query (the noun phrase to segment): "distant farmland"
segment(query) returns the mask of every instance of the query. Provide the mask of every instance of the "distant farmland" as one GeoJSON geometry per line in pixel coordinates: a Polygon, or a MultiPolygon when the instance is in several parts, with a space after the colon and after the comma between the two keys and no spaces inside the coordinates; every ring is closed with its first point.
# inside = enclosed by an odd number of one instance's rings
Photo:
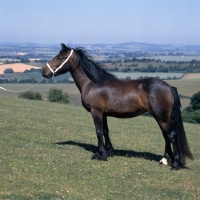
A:
{"type": "Polygon", "coordinates": [[[33,66],[21,63],[15,63],[13,64],[6,64],[0,65],[0,74],[3,74],[5,69],[12,68],[14,72],[24,72],[26,70],[30,70],[32,68],[36,69],[40,69],[40,67],[33,66]]]}
{"type": "Polygon", "coordinates": [[[182,62],[186,62],[194,60],[198,60],[198,61],[200,60],[200,56],[152,56],[150,57],[136,57],[139,59],[145,58],[148,59],[152,59],[164,61],[166,62],[167,61],[171,61],[182,62]]]}

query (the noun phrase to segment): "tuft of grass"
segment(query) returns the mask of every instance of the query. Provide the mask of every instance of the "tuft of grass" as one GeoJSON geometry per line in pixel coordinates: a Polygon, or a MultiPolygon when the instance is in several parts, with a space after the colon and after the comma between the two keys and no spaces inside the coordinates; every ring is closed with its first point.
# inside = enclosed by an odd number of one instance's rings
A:
{"type": "Polygon", "coordinates": [[[157,163],[164,153],[164,140],[160,130],[154,119],[143,116],[131,119],[121,119],[109,118],[108,123],[112,142],[115,149],[115,156],[110,158],[106,163],[89,159],[96,150],[97,141],[93,121],[90,115],[83,108],[70,105],[54,104],[43,101],[32,101],[11,97],[0,96],[0,150],[1,154],[0,159],[0,199],[67,199],[71,200],[78,199],[116,199],[123,199],[127,200],[134,199],[196,199],[200,198],[200,139],[199,134],[200,126],[195,124],[184,124],[191,149],[195,157],[194,161],[188,160],[187,165],[188,169],[184,169],[179,171],[170,171],[170,167],[162,166],[157,163]]]}

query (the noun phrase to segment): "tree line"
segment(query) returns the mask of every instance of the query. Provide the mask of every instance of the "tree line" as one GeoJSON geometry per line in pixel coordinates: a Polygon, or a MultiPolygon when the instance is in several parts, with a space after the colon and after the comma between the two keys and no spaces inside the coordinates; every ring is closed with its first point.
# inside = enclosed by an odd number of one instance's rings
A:
{"type": "Polygon", "coordinates": [[[200,61],[195,60],[184,62],[186,61],[164,61],[152,59],[142,58],[144,59],[131,58],[133,59],[123,59],[115,61],[111,60],[106,61],[102,61],[99,63],[106,64],[110,65],[110,66],[104,68],[108,71],[112,71],[131,72],[129,71],[136,72],[165,72],[163,73],[170,72],[181,72],[185,73],[200,72],[200,61]]]}
{"type": "Polygon", "coordinates": [[[182,113],[183,119],[185,122],[194,123],[200,123],[200,91],[199,91],[193,95],[190,102],[190,105],[184,109],[183,109],[182,113]]]}

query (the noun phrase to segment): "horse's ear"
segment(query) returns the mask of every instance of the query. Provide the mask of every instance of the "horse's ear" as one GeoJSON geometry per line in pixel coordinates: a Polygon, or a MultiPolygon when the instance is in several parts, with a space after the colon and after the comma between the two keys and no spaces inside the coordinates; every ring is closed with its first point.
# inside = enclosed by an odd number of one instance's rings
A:
{"type": "Polygon", "coordinates": [[[61,43],[62,51],[64,51],[64,52],[68,50],[68,49],[64,43],[61,43]]]}

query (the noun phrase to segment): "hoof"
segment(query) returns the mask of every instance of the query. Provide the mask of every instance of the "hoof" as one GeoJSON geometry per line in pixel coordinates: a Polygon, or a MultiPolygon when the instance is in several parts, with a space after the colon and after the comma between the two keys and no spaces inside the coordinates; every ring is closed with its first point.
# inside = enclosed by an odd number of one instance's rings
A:
{"type": "Polygon", "coordinates": [[[106,153],[98,152],[94,154],[91,159],[94,160],[98,160],[107,161],[107,156],[104,154],[106,153]]]}
{"type": "Polygon", "coordinates": [[[107,150],[106,148],[106,154],[108,157],[112,157],[114,154],[114,149],[112,148],[111,148],[107,150]]]}
{"type": "Polygon", "coordinates": [[[167,166],[169,165],[167,159],[165,158],[163,158],[159,161],[159,165],[160,164],[167,166]]]}
{"type": "Polygon", "coordinates": [[[170,171],[171,170],[178,170],[182,169],[178,166],[174,167],[171,167],[170,171]]]}
{"type": "Polygon", "coordinates": [[[174,162],[171,166],[171,170],[180,170],[181,168],[181,167],[178,163],[174,162]]]}

